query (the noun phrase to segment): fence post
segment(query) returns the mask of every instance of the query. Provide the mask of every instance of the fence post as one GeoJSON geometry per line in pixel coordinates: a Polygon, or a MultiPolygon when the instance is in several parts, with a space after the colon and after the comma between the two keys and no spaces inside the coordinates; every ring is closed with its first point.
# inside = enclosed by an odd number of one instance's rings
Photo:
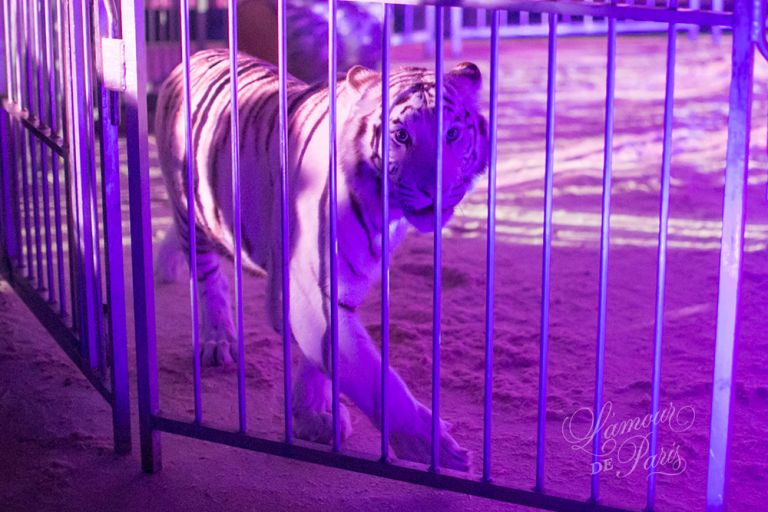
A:
{"type": "Polygon", "coordinates": [[[725,495],[729,454],[728,445],[731,421],[731,408],[735,386],[733,380],[734,374],[735,344],[738,333],[738,318],[745,225],[745,198],[749,157],[751,107],[753,80],[754,46],[750,37],[752,0],[735,0],[734,5],[735,19],[733,29],[732,66],[723,211],[715,354],[706,507],[709,512],[722,511],[726,509],[725,495]]]}
{"type": "MultiPolygon", "coordinates": [[[[107,334],[112,348],[111,376],[114,446],[117,453],[126,454],[131,451],[130,409],[127,346],[127,334],[122,231],[119,137],[118,133],[119,117],[119,103],[114,92],[107,89],[100,75],[98,109],[101,128],[100,147],[101,159],[105,263],[105,270],[108,310],[107,334]]],[[[112,0],[101,0],[99,4],[98,21],[99,31],[95,35],[97,59],[101,57],[101,38],[118,38],[120,34],[118,17],[112,0]]]]}
{"type": "Polygon", "coordinates": [[[160,432],[154,428],[153,417],[158,413],[157,366],[151,217],[150,206],[150,188],[146,91],[146,68],[144,12],[144,0],[122,0],[121,7],[126,64],[126,86],[125,97],[126,141],[129,148],[128,163],[134,314],[137,372],[138,402],[142,469],[150,474],[161,469],[161,455],[160,432]]]}

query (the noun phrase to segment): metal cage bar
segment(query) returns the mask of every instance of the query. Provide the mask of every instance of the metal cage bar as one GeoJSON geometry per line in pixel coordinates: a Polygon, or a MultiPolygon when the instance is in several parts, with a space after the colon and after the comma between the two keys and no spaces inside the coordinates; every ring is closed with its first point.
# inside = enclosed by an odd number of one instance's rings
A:
{"type": "Polygon", "coordinates": [[[115,451],[121,455],[130,451],[130,416],[121,232],[117,120],[100,96],[97,112],[102,123],[98,138],[103,171],[97,176],[95,168],[94,91],[105,92],[91,71],[91,57],[100,62],[99,46],[92,55],[90,42],[102,40],[105,0],[92,5],[86,0],[65,3],[48,0],[21,4],[4,0],[0,5],[3,23],[3,80],[0,129],[12,144],[3,145],[2,172],[3,238],[0,270],[27,306],[112,408],[115,451]],[[101,189],[105,226],[104,239],[108,303],[103,306],[99,235],[99,185],[101,189]],[[17,157],[22,163],[24,220],[20,218],[17,157]],[[23,233],[28,242],[34,233],[35,241],[26,247],[26,266],[17,247],[23,233]],[[62,219],[61,180],[65,182],[67,216],[62,219]],[[72,293],[73,316],[67,316],[67,291],[72,293]],[[70,98],[76,94],[80,107],[70,98]],[[72,81],[61,78],[65,71],[72,81]],[[34,220],[34,231],[27,225],[34,220]]]}
{"type": "MultiPolygon", "coordinates": [[[[5,141],[0,146],[0,183],[5,184],[0,190],[0,271],[12,265],[12,260],[16,253],[14,223],[12,204],[17,199],[12,196],[10,184],[11,180],[12,167],[11,162],[13,151],[12,147],[13,141],[10,134],[10,117],[4,112],[0,112],[0,140],[5,141]]],[[[7,15],[4,2],[0,7],[0,30],[2,39],[3,53],[0,57],[0,94],[9,95],[12,69],[8,55],[10,51],[9,38],[9,28],[6,24],[7,15]]]]}
{"type": "Polygon", "coordinates": [[[288,180],[288,115],[287,86],[287,61],[286,0],[278,0],[278,92],[280,157],[281,203],[281,256],[282,324],[283,363],[284,377],[284,416],[285,442],[290,446],[293,442],[292,419],[291,344],[292,340],[290,314],[290,222],[289,218],[290,198],[288,180]]]}
{"type": "MultiPolygon", "coordinates": [[[[54,50],[54,45],[60,46],[54,32],[54,22],[61,24],[61,16],[60,5],[58,1],[44,0],[44,11],[46,31],[46,58],[48,79],[49,111],[49,123],[52,134],[58,133],[59,115],[57,97],[57,92],[61,84],[57,80],[58,74],[55,63],[57,58],[61,69],[61,56],[54,50]]],[[[61,210],[61,201],[59,155],[52,150],[51,159],[51,170],[53,185],[53,194],[55,235],[57,251],[56,255],[58,300],[59,306],[59,312],[62,317],[67,315],[67,300],[65,280],[63,228],[61,210]]]]}
{"type": "Polygon", "coordinates": [[[246,411],[244,331],[243,324],[242,257],[242,237],[240,167],[239,147],[240,143],[238,101],[237,31],[237,0],[229,0],[229,14],[228,19],[231,99],[231,125],[230,130],[232,179],[234,239],[236,332],[238,349],[237,375],[239,428],[242,433],[247,430],[246,411]]]}
{"type": "MultiPolygon", "coordinates": [[[[107,335],[111,352],[111,369],[110,378],[112,397],[113,432],[115,451],[121,454],[129,453],[131,449],[131,435],[126,311],[126,296],[123,255],[123,235],[121,198],[119,137],[119,104],[114,92],[107,90],[103,80],[98,81],[98,109],[101,132],[99,140],[102,183],[102,201],[104,260],[107,301],[107,335]]],[[[98,2],[99,8],[97,13],[99,29],[96,40],[100,49],[102,38],[119,38],[120,30],[114,7],[108,2],[98,2]]]]}
{"type": "Polygon", "coordinates": [[[181,14],[181,46],[184,75],[183,85],[184,95],[185,144],[186,166],[187,227],[190,300],[193,358],[193,385],[194,415],[195,423],[203,422],[199,325],[198,326],[199,310],[197,254],[197,241],[195,223],[195,163],[193,149],[191,101],[190,48],[189,0],[181,0],[180,4],[181,14]]]}
{"type": "Polygon", "coordinates": [[[442,209],[443,181],[442,177],[443,151],[444,114],[443,110],[444,100],[443,96],[444,70],[444,46],[443,42],[445,15],[443,6],[436,6],[435,11],[435,120],[436,132],[434,218],[433,273],[433,307],[432,338],[432,413],[431,424],[432,430],[431,471],[439,473],[440,433],[440,369],[442,270],[442,209]]]}
{"type": "Polygon", "coordinates": [[[89,35],[90,29],[89,4],[88,0],[80,0],[70,4],[70,36],[72,43],[71,61],[73,71],[71,75],[73,100],[72,109],[74,128],[72,141],[73,157],[72,164],[76,170],[76,192],[78,196],[78,227],[79,243],[76,250],[80,253],[82,265],[80,270],[79,295],[83,317],[80,326],[83,350],[92,369],[99,368],[102,360],[103,340],[103,312],[100,283],[96,194],[97,183],[95,177],[94,155],[92,142],[95,138],[93,127],[93,104],[91,63],[86,57],[91,55],[89,35]]]}
{"type": "Polygon", "coordinates": [[[491,481],[491,452],[492,404],[493,372],[494,304],[495,266],[496,206],[497,143],[499,73],[499,28],[500,14],[499,10],[493,10],[491,16],[491,41],[490,60],[491,68],[490,91],[489,136],[488,207],[486,259],[486,294],[484,364],[483,443],[483,466],[482,477],[484,481],[491,481]]]}
{"type": "Polygon", "coordinates": [[[147,472],[155,472],[161,468],[161,446],[160,431],[155,428],[154,419],[159,409],[157,370],[156,330],[150,198],[148,135],[146,93],[147,76],[145,51],[144,0],[121,0],[121,9],[125,47],[126,67],[125,112],[126,142],[132,149],[128,154],[131,244],[134,298],[133,302],[136,351],[138,404],[142,469],[147,472]]]}
{"type": "MultiPolygon", "coordinates": [[[[43,242],[45,246],[45,288],[47,292],[49,304],[53,302],[55,296],[51,217],[47,150],[46,143],[40,139],[39,143],[40,155],[41,181],[40,186],[42,195],[43,221],[43,242]]],[[[34,50],[36,74],[37,116],[44,124],[46,113],[43,75],[45,66],[44,56],[48,54],[44,49],[45,41],[43,34],[44,29],[40,2],[34,2],[34,18],[33,22],[35,46],[34,50]]],[[[50,126],[50,120],[46,123],[50,126]]]]}
{"type": "Polygon", "coordinates": [[[329,13],[328,22],[328,77],[329,87],[328,91],[329,105],[328,121],[329,125],[329,179],[328,183],[329,223],[328,227],[329,235],[330,299],[329,303],[330,315],[330,364],[331,372],[333,437],[332,444],[333,450],[338,453],[341,449],[341,436],[339,395],[340,391],[338,294],[338,244],[337,221],[337,70],[337,0],[328,0],[328,9],[329,13]]]}
{"type": "MultiPolygon", "coordinates": [[[[659,408],[661,381],[661,367],[664,311],[665,287],[670,191],[670,182],[672,142],[676,53],[677,31],[673,22],[668,28],[666,66],[666,80],[663,131],[662,163],[660,180],[661,184],[659,219],[655,316],[653,354],[651,418],[656,418],[659,408]]],[[[647,490],[647,510],[653,510],[656,492],[656,472],[649,467],[647,490]]],[[[651,421],[649,456],[655,457],[657,452],[658,436],[658,421],[651,421]]],[[[671,0],[670,8],[677,8],[677,0],[671,0]]]]}
{"type": "Polygon", "coordinates": [[[717,315],[708,472],[707,477],[707,508],[709,512],[726,510],[726,486],[728,473],[729,445],[732,405],[735,387],[734,380],[734,364],[738,332],[738,314],[743,260],[746,213],[745,205],[750,137],[754,58],[755,47],[749,33],[753,24],[750,0],[734,0],[734,11],[742,14],[736,17],[733,29],[732,70],[729,101],[728,136],[726,159],[717,315]]]}
{"type": "Polygon", "coordinates": [[[389,183],[390,129],[390,93],[389,88],[390,58],[390,37],[393,6],[385,4],[382,25],[382,36],[381,127],[381,183],[382,205],[382,238],[381,249],[382,253],[381,270],[381,409],[381,460],[386,463],[389,458],[390,420],[388,412],[389,398],[390,350],[389,352],[390,334],[390,238],[389,233],[390,219],[389,202],[390,198],[389,183]]]}
{"type": "MultiPolygon", "coordinates": [[[[0,175],[4,184],[0,198],[2,206],[2,247],[5,255],[0,254],[0,271],[5,267],[10,268],[15,260],[19,267],[21,263],[21,252],[18,201],[18,191],[15,186],[17,173],[16,162],[16,140],[17,120],[7,113],[3,111],[0,115],[0,139],[8,141],[0,147],[0,175]]],[[[4,1],[0,10],[0,26],[3,32],[3,39],[2,72],[0,76],[1,84],[0,91],[9,98],[12,102],[14,98],[14,69],[11,58],[13,40],[10,7],[9,2],[4,1]]]]}
{"type": "MultiPolygon", "coordinates": [[[[20,128],[17,132],[21,169],[22,194],[24,229],[26,264],[26,275],[32,282],[35,278],[33,260],[32,225],[31,221],[30,204],[29,179],[27,161],[27,132],[20,128]]],[[[17,33],[16,38],[17,62],[26,63],[27,46],[23,38],[23,32],[26,25],[23,6],[12,2],[15,9],[17,33]]],[[[26,94],[21,84],[27,79],[25,75],[25,65],[18,65],[16,76],[17,83],[16,88],[18,106],[23,110],[26,103],[26,94]]]]}
{"type": "MultiPolygon", "coordinates": [[[[608,37],[606,83],[605,135],[604,149],[600,256],[599,290],[598,305],[598,327],[596,349],[594,413],[596,423],[603,405],[604,359],[607,304],[608,257],[609,247],[612,164],[614,117],[615,70],[616,52],[616,18],[610,18],[608,22],[608,37]]],[[[599,462],[601,450],[601,433],[599,429],[595,428],[592,459],[593,464],[599,462]]],[[[595,502],[599,501],[599,473],[595,472],[591,477],[591,500],[595,502]]],[[[598,425],[594,422],[593,427],[598,425]]]]}
{"type": "MultiPolygon", "coordinates": [[[[23,21],[22,26],[25,36],[25,60],[27,95],[26,107],[30,115],[34,118],[37,107],[36,87],[38,43],[35,19],[37,18],[36,11],[38,6],[37,2],[22,2],[23,21]]],[[[36,271],[36,287],[38,291],[44,291],[44,285],[45,273],[43,267],[43,258],[40,195],[40,183],[37,170],[38,158],[36,142],[30,134],[29,139],[29,168],[31,179],[32,210],[34,230],[34,240],[36,271]]]]}
{"type": "Polygon", "coordinates": [[[539,389],[538,400],[536,467],[536,481],[535,488],[542,492],[544,488],[544,479],[547,387],[548,383],[550,296],[551,288],[551,263],[554,155],[555,105],[557,58],[557,35],[558,15],[554,14],[548,18],[549,31],[548,42],[546,123],[544,213],[543,222],[542,257],[542,288],[540,330],[539,389]]]}

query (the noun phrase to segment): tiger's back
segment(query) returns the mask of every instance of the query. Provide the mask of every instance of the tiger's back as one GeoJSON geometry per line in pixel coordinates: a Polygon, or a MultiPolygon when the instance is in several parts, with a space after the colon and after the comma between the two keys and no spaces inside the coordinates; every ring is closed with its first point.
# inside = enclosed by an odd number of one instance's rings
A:
{"type": "MultiPolygon", "coordinates": [[[[233,246],[233,218],[231,148],[231,92],[229,54],[226,48],[199,52],[192,56],[190,63],[191,89],[191,139],[193,159],[195,218],[199,252],[214,250],[231,254],[233,246]]],[[[268,236],[280,222],[277,200],[280,196],[278,75],[275,66],[256,58],[238,54],[238,95],[241,186],[242,222],[243,248],[253,264],[266,269],[271,245],[268,236]]],[[[155,131],[161,165],[173,209],[174,218],[182,246],[188,247],[186,132],[184,97],[184,68],[180,64],[165,81],[159,93],[155,122],[155,131]]],[[[305,129],[323,121],[326,108],[317,108],[319,103],[327,100],[327,90],[321,86],[309,86],[289,76],[287,80],[287,88],[292,155],[296,156],[296,149],[322,151],[318,144],[310,144],[314,130],[305,129]]],[[[296,168],[296,158],[291,158],[291,168],[296,168]]]]}

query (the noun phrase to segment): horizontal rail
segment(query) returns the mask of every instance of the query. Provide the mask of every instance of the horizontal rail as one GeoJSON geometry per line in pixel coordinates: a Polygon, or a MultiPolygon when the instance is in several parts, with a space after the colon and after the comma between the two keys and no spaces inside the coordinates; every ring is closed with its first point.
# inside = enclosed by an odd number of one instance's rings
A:
{"type": "Polygon", "coordinates": [[[561,512],[628,512],[628,510],[604,505],[530,491],[511,488],[477,480],[472,480],[443,473],[428,472],[414,467],[383,462],[376,456],[346,451],[342,453],[317,445],[313,447],[260,438],[232,431],[227,431],[168,418],[158,415],[152,415],[152,426],[154,430],[212,442],[254,451],[385,478],[507,502],[561,512]]]}
{"type": "Polygon", "coordinates": [[[511,11],[525,11],[535,13],[545,13],[569,16],[584,16],[614,18],[622,20],[647,21],[666,23],[691,24],[705,26],[733,26],[735,17],[734,13],[713,11],[685,9],[672,9],[646,6],[587,3],[571,1],[556,1],[552,0],[511,2],[507,0],[344,0],[362,3],[369,3],[420,6],[426,5],[469,8],[496,9],[511,11]]]}
{"type": "Polygon", "coordinates": [[[66,158],[67,154],[67,148],[63,139],[52,133],[52,129],[43,123],[26,109],[21,108],[16,104],[4,96],[0,96],[0,107],[12,117],[21,121],[23,125],[29,129],[32,135],[52,149],[59,157],[66,158]]]}
{"type": "MultiPolygon", "coordinates": [[[[500,26],[499,34],[500,38],[546,38],[548,34],[548,24],[531,24],[531,25],[500,26]]],[[[570,23],[558,23],[557,37],[582,36],[594,36],[607,34],[607,23],[596,23],[589,25],[570,23]]],[[[666,33],[668,29],[666,25],[654,22],[618,21],[616,25],[617,34],[633,34],[666,33]]],[[[490,33],[489,27],[463,27],[461,35],[463,40],[487,40],[490,33]]],[[[424,42],[432,38],[417,33],[409,34],[408,42],[424,42]]],[[[688,32],[690,26],[685,24],[669,23],[675,25],[678,32],[688,32]]]]}
{"type": "Polygon", "coordinates": [[[30,282],[27,278],[21,275],[14,269],[0,264],[0,274],[4,277],[28,308],[72,361],[80,370],[83,375],[93,387],[109,404],[113,404],[113,394],[95,372],[90,369],[87,361],[83,359],[79,351],[80,341],[73,332],[64,322],[57,312],[56,313],[30,282]]]}

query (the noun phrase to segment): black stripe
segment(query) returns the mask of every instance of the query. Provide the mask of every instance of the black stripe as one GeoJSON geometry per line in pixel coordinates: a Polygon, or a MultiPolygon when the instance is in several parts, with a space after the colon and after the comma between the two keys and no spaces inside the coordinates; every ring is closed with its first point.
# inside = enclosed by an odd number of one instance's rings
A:
{"type": "MultiPolygon", "coordinates": [[[[368,224],[365,219],[365,217],[360,204],[356,197],[350,191],[349,196],[349,201],[356,219],[363,229],[368,240],[368,248],[370,255],[374,258],[379,258],[375,251],[373,237],[368,224]]],[[[383,232],[382,236],[387,236],[383,232]]]]}

